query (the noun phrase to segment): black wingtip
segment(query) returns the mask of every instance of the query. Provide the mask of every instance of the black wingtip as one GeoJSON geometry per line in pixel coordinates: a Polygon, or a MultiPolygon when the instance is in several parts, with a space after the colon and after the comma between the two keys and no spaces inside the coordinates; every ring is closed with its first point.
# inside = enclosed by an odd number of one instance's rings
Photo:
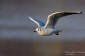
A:
{"type": "Polygon", "coordinates": [[[80,14],[83,14],[82,10],[81,12],[80,10],[80,14]]]}

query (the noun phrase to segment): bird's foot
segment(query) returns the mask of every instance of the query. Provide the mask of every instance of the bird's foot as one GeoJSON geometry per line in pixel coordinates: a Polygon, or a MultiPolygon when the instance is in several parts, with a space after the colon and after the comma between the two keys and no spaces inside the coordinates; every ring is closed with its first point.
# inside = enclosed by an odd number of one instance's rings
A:
{"type": "Polygon", "coordinates": [[[63,31],[60,30],[58,30],[54,33],[57,35],[60,35],[58,34],[63,31]]]}
{"type": "Polygon", "coordinates": [[[57,35],[59,35],[59,32],[54,33],[57,35]]]}

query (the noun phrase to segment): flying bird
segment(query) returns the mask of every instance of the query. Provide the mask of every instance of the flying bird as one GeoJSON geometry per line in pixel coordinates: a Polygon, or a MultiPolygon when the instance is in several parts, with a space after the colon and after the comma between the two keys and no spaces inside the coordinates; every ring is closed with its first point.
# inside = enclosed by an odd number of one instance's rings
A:
{"type": "Polygon", "coordinates": [[[60,32],[62,31],[58,30],[55,28],[56,24],[60,18],[66,16],[74,14],[82,14],[82,11],[65,11],[61,12],[56,12],[49,15],[48,14],[48,18],[46,24],[39,20],[31,17],[29,15],[28,18],[34,22],[35,23],[36,23],[38,27],[33,31],[36,32],[40,35],[43,36],[47,36],[55,34],[55,35],[59,35],[59,31],[60,32]]]}

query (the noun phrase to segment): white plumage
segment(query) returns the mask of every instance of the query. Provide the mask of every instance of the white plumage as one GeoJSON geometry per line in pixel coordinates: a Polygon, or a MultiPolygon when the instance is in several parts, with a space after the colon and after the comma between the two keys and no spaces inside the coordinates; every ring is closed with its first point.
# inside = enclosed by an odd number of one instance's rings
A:
{"type": "Polygon", "coordinates": [[[67,12],[63,11],[64,12],[56,12],[49,15],[47,20],[46,24],[41,21],[40,21],[37,19],[30,17],[28,18],[37,24],[38,25],[38,29],[37,27],[36,30],[33,32],[37,32],[39,35],[46,36],[54,34],[58,35],[60,34],[58,33],[62,31],[55,29],[56,23],[60,18],[68,15],[77,14],[81,14],[83,12],[81,11],[65,11],[67,12]]]}

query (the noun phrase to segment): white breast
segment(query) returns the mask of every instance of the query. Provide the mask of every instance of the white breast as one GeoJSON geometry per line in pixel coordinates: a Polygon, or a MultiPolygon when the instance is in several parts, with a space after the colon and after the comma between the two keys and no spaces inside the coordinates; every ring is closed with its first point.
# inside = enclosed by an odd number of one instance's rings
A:
{"type": "Polygon", "coordinates": [[[40,31],[38,31],[38,34],[43,36],[47,36],[52,34],[51,33],[53,32],[53,29],[43,29],[40,31]]]}

